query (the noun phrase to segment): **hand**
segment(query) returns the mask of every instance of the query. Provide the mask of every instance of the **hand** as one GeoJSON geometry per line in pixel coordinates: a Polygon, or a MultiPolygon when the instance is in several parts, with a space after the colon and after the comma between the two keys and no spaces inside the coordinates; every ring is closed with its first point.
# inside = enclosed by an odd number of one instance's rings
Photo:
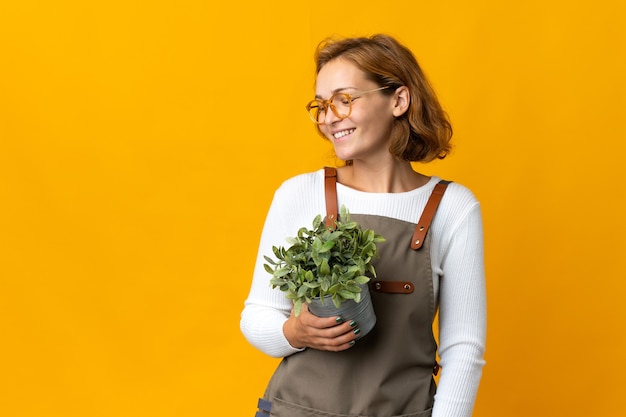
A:
{"type": "Polygon", "coordinates": [[[324,318],[317,317],[309,311],[307,305],[303,304],[300,315],[296,317],[292,308],[290,316],[283,326],[283,331],[291,346],[298,348],[311,348],[320,350],[335,351],[341,351],[346,350],[353,346],[357,335],[359,331],[357,324],[351,321],[344,321],[343,318],[337,316],[324,318]]]}

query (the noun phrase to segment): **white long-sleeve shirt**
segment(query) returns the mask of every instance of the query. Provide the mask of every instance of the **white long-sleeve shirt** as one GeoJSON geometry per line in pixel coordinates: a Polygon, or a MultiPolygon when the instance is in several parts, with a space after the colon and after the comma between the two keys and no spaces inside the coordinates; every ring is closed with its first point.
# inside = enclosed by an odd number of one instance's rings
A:
{"type": "MultiPolygon", "coordinates": [[[[431,226],[431,256],[435,296],[439,301],[439,353],[442,369],[435,399],[432,417],[471,417],[482,371],[486,332],[486,301],[483,250],[483,235],[480,205],[470,190],[460,184],[450,183],[445,193],[431,226]]],[[[264,268],[264,255],[273,257],[272,246],[285,246],[287,237],[295,236],[301,227],[311,228],[313,219],[317,214],[325,215],[324,170],[302,174],[285,181],[276,191],[266,219],[260,241],[250,292],[245,302],[240,324],[242,333],[253,346],[273,357],[284,357],[301,351],[289,345],[283,333],[283,325],[289,316],[292,304],[279,289],[272,289],[269,283],[271,276],[264,268]]],[[[345,206],[351,214],[368,214],[389,217],[413,223],[417,222],[434,187],[441,178],[432,177],[426,185],[407,192],[397,193],[372,193],[355,190],[337,183],[338,207],[345,206]]]]}

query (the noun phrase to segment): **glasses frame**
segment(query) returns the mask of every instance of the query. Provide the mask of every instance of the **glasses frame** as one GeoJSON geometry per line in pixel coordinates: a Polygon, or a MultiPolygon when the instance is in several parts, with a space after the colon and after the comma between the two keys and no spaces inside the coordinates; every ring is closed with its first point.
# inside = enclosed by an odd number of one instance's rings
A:
{"type": "Polygon", "coordinates": [[[306,109],[312,121],[316,124],[321,125],[325,124],[325,119],[329,108],[338,119],[342,120],[349,117],[351,113],[353,100],[358,98],[366,94],[389,88],[389,86],[385,86],[374,89],[351,94],[342,92],[333,94],[329,99],[325,100],[319,99],[315,99],[306,104],[306,109]],[[349,109],[346,115],[339,114],[337,108],[333,104],[333,100],[339,96],[347,97],[349,109]],[[314,115],[311,112],[313,103],[321,104],[324,111],[324,121],[321,122],[315,119],[314,115]]]}

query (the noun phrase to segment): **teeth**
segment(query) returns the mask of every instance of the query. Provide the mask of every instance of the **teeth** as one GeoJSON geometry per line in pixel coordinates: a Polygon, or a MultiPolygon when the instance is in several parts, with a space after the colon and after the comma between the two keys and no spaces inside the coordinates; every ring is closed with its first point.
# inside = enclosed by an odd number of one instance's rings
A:
{"type": "Polygon", "coordinates": [[[338,132],[333,135],[335,139],[338,139],[354,132],[355,131],[354,127],[353,129],[350,129],[338,132]]]}

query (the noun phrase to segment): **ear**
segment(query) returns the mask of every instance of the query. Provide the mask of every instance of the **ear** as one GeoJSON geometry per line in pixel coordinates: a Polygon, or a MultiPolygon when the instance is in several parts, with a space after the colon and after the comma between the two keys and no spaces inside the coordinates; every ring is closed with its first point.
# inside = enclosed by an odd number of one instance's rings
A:
{"type": "Polygon", "coordinates": [[[406,113],[409,107],[410,103],[410,93],[408,87],[404,86],[400,86],[402,87],[398,87],[394,93],[393,108],[393,113],[394,117],[399,117],[406,113]]]}

